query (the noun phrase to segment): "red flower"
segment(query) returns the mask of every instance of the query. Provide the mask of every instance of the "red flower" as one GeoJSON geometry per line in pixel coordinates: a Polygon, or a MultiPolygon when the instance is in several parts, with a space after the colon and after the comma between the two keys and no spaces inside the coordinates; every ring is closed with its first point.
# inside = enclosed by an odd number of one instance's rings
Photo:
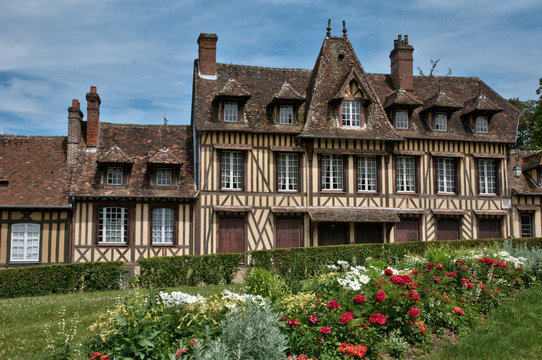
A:
{"type": "Polygon", "coordinates": [[[298,325],[298,321],[297,320],[292,318],[292,319],[289,320],[288,325],[293,326],[294,326],[298,325]]]}
{"type": "Polygon", "coordinates": [[[431,268],[435,266],[436,265],[430,262],[426,265],[427,268],[431,268]]]}
{"type": "Polygon", "coordinates": [[[367,347],[363,345],[356,345],[350,344],[343,342],[339,347],[337,350],[339,353],[343,353],[346,354],[346,358],[355,357],[360,358],[361,360],[367,351],[367,347]]]}
{"type": "Polygon", "coordinates": [[[410,292],[409,295],[409,297],[413,299],[414,301],[418,301],[420,300],[420,296],[416,293],[414,292],[410,292]]]}
{"type": "Polygon", "coordinates": [[[327,307],[328,305],[328,308],[333,310],[334,309],[338,309],[340,308],[340,304],[335,300],[331,300],[330,302],[329,300],[327,307]]]}
{"type": "Polygon", "coordinates": [[[436,267],[437,269],[442,270],[444,269],[443,265],[441,264],[437,264],[436,267]]]}
{"type": "Polygon", "coordinates": [[[385,292],[381,290],[377,292],[375,299],[376,302],[381,302],[385,300],[386,296],[385,292]]]}
{"type": "Polygon", "coordinates": [[[407,275],[395,275],[391,277],[391,282],[394,284],[404,285],[408,283],[412,283],[412,279],[407,275]]]}
{"type": "Polygon", "coordinates": [[[312,324],[316,324],[319,320],[319,318],[317,316],[313,315],[312,314],[309,318],[309,322],[314,323],[312,324]]]}
{"type": "Polygon", "coordinates": [[[323,334],[329,334],[331,332],[331,328],[327,327],[328,326],[324,326],[320,328],[320,332],[323,334]]]}
{"type": "Polygon", "coordinates": [[[441,277],[436,276],[432,279],[435,281],[440,282],[443,281],[439,278],[441,277]]]}
{"type": "Polygon", "coordinates": [[[287,322],[288,321],[287,317],[282,317],[280,320],[280,321],[287,322]]]}
{"type": "Polygon", "coordinates": [[[100,360],[110,360],[110,359],[109,355],[102,355],[100,358],[100,360]]]}
{"type": "Polygon", "coordinates": [[[411,308],[408,312],[408,315],[412,317],[418,317],[416,316],[420,315],[420,311],[419,309],[414,307],[415,308],[411,308]]]}
{"type": "Polygon", "coordinates": [[[384,275],[389,275],[387,276],[393,275],[393,271],[390,269],[385,269],[384,273],[386,274],[384,275]]]}
{"type": "Polygon", "coordinates": [[[190,345],[193,346],[197,345],[196,344],[196,339],[192,338],[190,341],[190,345]]]}
{"type": "Polygon", "coordinates": [[[344,324],[348,322],[354,318],[354,317],[353,313],[349,312],[345,312],[341,317],[339,321],[340,324],[344,324]]]}
{"type": "Polygon", "coordinates": [[[372,324],[378,323],[379,324],[383,325],[387,322],[387,318],[383,315],[379,313],[375,313],[369,318],[369,322],[372,324]]]}
{"type": "Polygon", "coordinates": [[[363,303],[367,300],[366,299],[363,295],[359,295],[359,294],[354,297],[353,302],[357,304],[363,303]]]}
{"type": "Polygon", "coordinates": [[[99,352],[95,352],[90,355],[88,360],[93,360],[102,356],[101,355],[99,352]]]}
{"type": "Polygon", "coordinates": [[[460,315],[464,315],[464,311],[460,308],[458,307],[454,307],[452,311],[457,314],[460,315]]]}
{"type": "Polygon", "coordinates": [[[461,280],[461,284],[464,285],[470,283],[470,281],[468,279],[464,278],[461,280]]]}
{"type": "Polygon", "coordinates": [[[414,269],[409,273],[412,275],[418,275],[419,273],[420,272],[416,269],[414,269]]]}

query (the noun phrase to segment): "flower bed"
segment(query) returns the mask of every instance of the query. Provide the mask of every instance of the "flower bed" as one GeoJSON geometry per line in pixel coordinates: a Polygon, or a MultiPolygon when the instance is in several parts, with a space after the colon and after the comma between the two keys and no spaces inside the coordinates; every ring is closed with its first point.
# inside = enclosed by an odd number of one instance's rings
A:
{"type": "Polygon", "coordinates": [[[263,275],[259,269],[256,277],[247,279],[248,288],[257,294],[241,295],[228,292],[207,299],[180,293],[133,296],[122,306],[97,324],[97,334],[88,341],[89,351],[109,354],[113,360],[131,357],[185,359],[212,359],[220,354],[221,359],[253,358],[264,359],[376,359],[383,355],[399,359],[412,347],[427,350],[431,348],[431,333],[441,333],[448,329],[457,333],[463,332],[475,324],[480,314],[486,313],[503,299],[529,282],[530,274],[521,268],[525,259],[515,258],[504,252],[472,251],[459,253],[449,250],[427,252],[426,258],[408,256],[397,264],[386,264],[376,259],[357,267],[342,261],[327,265],[320,273],[304,281],[299,292],[277,285],[281,281],[272,275],[263,275]],[[260,297],[259,293],[269,296],[271,288],[274,299],[260,297]]]}

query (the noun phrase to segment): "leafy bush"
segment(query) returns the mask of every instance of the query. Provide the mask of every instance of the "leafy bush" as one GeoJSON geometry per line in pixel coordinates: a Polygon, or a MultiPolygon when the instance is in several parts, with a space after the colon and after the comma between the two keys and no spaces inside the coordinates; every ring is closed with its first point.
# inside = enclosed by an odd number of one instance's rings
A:
{"type": "Polygon", "coordinates": [[[518,243],[508,240],[502,243],[501,249],[509,253],[512,257],[524,259],[524,263],[523,267],[531,272],[535,275],[538,280],[542,280],[542,247],[528,247],[526,243],[518,243]]]}
{"type": "Polygon", "coordinates": [[[82,291],[90,291],[120,289],[121,276],[125,274],[125,270],[121,267],[123,262],[101,262],[99,263],[80,263],[51,265],[8,269],[0,270],[0,297],[5,298],[9,298],[23,296],[38,296],[57,293],[66,293],[82,291]]]}
{"type": "Polygon", "coordinates": [[[287,295],[288,291],[286,283],[275,275],[264,269],[256,268],[250,271],[250,273],[245,280],[245,283],[248,293],[270,298],[273,302],[277,301],[287,295]]]}

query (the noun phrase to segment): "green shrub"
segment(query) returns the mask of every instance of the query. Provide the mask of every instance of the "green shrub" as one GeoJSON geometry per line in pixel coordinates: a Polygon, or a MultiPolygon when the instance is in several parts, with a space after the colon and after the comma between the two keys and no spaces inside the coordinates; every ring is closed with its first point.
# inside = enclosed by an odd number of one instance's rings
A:
{"type": "Polygon", "coordinates": [[[443,265],[446,269],[450,269],[452,265],[453,256],[452,255],[452,251],[450,247],[446,245],[442,246],[437,246],[429,248],[426,252],[425,257],[427,261],[435,264],[439,264],[443,265]]]}
{"type": "Polygon", "coordinates": [[[274,302],[285,296],[288,290],[286,283],[275,275],[264,269],[254,268],[246,278],[245,283],[248,293],[255,295],[259,295],[270,298],[274,302]]]}
{"type": "Polygon", "coordinates": [[[57,293],[67,293],[81,291],[111,290],[120,288],[120,280],[125,271],[122,267],[123,262],[102,262],[98,263],[83,263],[51,265],[8,269],[0,270],[0,298],[10,298],[22,296],[39,296],[57,293]]]}

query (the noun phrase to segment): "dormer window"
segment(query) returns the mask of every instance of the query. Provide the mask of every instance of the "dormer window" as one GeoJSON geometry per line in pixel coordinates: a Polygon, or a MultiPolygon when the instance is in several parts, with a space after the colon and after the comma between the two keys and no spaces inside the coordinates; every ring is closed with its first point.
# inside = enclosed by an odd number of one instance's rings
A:
{"type": "Polygon", "coordinates": [[[115,186],[119,186],[123,185],[123,168],[121,167],[115,167],[111,166],[107,168],[106,180],[106,184],[109,185],[115,186]]]}
{"type": "Polygon", "coordinates": [[[360,101],[350,101],[346,100],[342,102],[342,125],[346,127],[360,127],[360,101]]]}
{"type": "Polygon", "coordinates": [[[171,186],[172,184],[172,169],[170,168],[158,168],[156,171],[156,185],[159,186],[171,186]]]}
{"type": "Polygon", "coordinates": [[[435,130],[440,131],[447,131],[447,114],[445,113],[436,113],[435,116],[435,130]]]}
{"type": "Polygon", "coordinates": [[[227,102],[225,103],[224,104],[224,122],[238,122],[238,104],[236,103],[231,102],[227,102]]]}
{"type": "Polygon", "coordinates": [[[408,129],[408,111],[404,110],[397,110],[395,113],[395,124],[397,129],[408,129]]]}
{"type": "Polygon", "coordinates": [[[293,105],[280,105],[279,110],[279,120],[280,124],[284,124],[289,125],[293,124],[293,123],[294,116],[293,105]]]}
{"type": "Polygon", "coordinates": [[[486,116],[477,116],[475,122],[476,132],[479,133],[488,133],[488,117],[486,116]]]}

